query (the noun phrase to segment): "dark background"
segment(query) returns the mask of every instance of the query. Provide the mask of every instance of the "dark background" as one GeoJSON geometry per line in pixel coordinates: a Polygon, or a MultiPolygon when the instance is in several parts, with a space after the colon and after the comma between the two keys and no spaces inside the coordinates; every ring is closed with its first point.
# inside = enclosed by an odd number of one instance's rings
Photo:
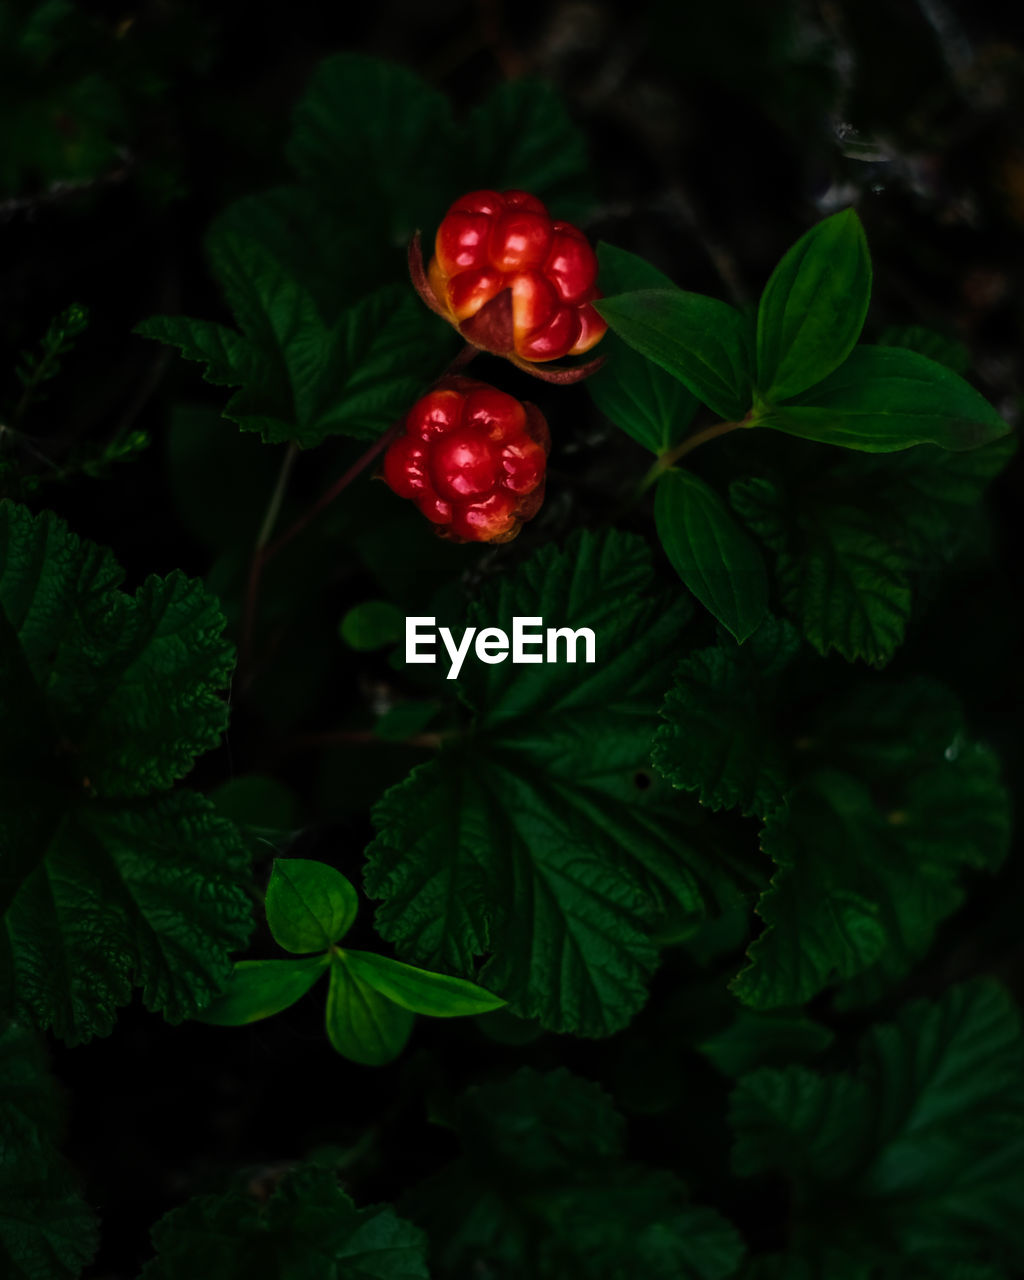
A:
{"type": "MultiPolygon", "coordinates": [[[[0,174],[0,405],[17,403],[14,362],[69,302],[87,305],[91,323],[13,445],[32,503],[54,507],[82,534],[112,546],[134,586],[146,573],[216,568],[176,488],[166,429],[174,407],[188,402],[213,421],[225,397],[174,356],[130,331],[153,312],[229,318],[203,263],[201,236],[210,219],[231,200],[288,179],[283,153],[291,108],[322,57],[344,48],[404,61],[468,108],[503,77],[540,76],[555,82],[590,141],[598,200],[587,233],[643,254],[686,288],[751,303],[780,254],[817,218],[852,201],[865,223],[876,271],[868,341],[889,324],[924,324],[968,347],[973,382],[1015,423],[1023,400],[1024,18],[994,4],[877,0],[554,3],[193,4],[70,5],[63,36],[42,72],[7,66],[0,89],[0,146],[17,141],[26,158],[0,174]],[[135,457],[83,476],[80,464],[141,430],[150,442],[135,457]],[[32,130],[56,113],[65,148],[54,163],[32,130]]],[[[335,1163],[359,1204],[393,1199],[455,1152],[452,1135],[429,1122],[462,1086],[519,1063],[565,1065],[606,1083],[630,1118],[631,1154],[690,1173],[687,1151],[701,1152],[701,1194],[742,1226],[753,1248],[774,1246],[779,1205],[749,1202],[727,1176],[726,1081],[663,1029],[690,962],[673,952],[658,975],[649,1007],[629,1030],[602,1043],[545,1035],[518,1046],[499,1043],[472,1023],[418,1024],[411,1047],[395,1065],[372,1071],[339,1060],[324,1038],[316,999],[253,1028],[171,1027],[133,1005],[108,1039],[53,1054],[71,1106],[67,1150],[103,1220],[103,1247],[88,1276],[129,1277],[147,1256],[150,1223],[191,1193],[222,1188],[239,1169],[258,1184],[288,1162],[317,1153],[335,1163]]],[[[308,676],[276,685],[272,676],[235,704],[227,744],[202,762],[193,782],[209,788],[240,772],[272,772],[293,788],[298,856],[352,859],[369,837],[368,802],[421,757],[413,748],[344,745],[311,756],[302,735],[366,723],[374,689],[394,678],[385,662],[307,639],[295,662],[308,676]]],[[[1013,529],[1022,491],[1020,460],[994,486],[990,529],[972,562],[935,585],[931,605],[890,669],[935,673],[964,698],[972,729],[1002,752],[1011,784],[1019,782],[1022,612],[1013,529]]],[[[1013,862],[998,880],[980,882],[969,906],[946,925],[913,993],[980,971],[996,972],[1020,993],[1024,970],[1019,934],[1020,875],[1013,862]]],[[[582,389],[560,392],[564,439],[548,531],[590,519],[615,497],[618,476],[641,473],[640,451],[601,420],[582,389]]],[[[318,544],[288,569],[306,597],[291,626],[336,619],[368,590],[365,572],[329,551],[367,503],[365,483],[318,544]]],[[[344,468],[353,450],[339,441],[300,458],[294,484],[296,511],[344,468]]],[[[252,493],[250,543],[278,461],[250,439],[231,453],[252,493]]],[[[237,617],[238,576],[220,567],[226,609],[237,617]]],[[[542,402],[545,393],[504,371],[501,386],[542,402]]],[[[370,909],[365,903],[352,943],[371,944],[370,909]]]]}

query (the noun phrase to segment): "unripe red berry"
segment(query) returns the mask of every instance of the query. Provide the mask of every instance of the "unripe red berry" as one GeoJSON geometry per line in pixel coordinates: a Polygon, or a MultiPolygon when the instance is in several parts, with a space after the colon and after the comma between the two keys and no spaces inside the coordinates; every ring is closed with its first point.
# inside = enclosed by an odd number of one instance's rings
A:
{"type": "Polygon", "coordinates": [[[524,403],[484,383],[453,376],[440,384],[410,408],[403,431],[386,452],[382,471],[386,482],[398,496],[411,499],[443,535],[455,541],[508,542],[517,535],[522,524],[536,514],[543,501],[547,455],[551,444],[546,420],[534,404],[524,403]]]}
{"type": "Polygon", "coordinates": [[[551,219],[544,205],[535,197],[520,191],[475,191],[460,198],[450,208],[437,231],[434,256],[427,273],[433,295],[452,323],[469,342],[483,349],[530,363],[544,362],[589,351],[605,333],[607,325],[590,304],[601,295],[596,287],[597,257],[583,233],[569,223],[551,219]]]}

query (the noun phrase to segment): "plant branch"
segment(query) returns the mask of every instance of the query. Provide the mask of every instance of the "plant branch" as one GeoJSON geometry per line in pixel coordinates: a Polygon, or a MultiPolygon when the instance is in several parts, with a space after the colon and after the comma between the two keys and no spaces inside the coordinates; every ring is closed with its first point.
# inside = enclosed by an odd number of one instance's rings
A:
{"type": "Polygon", "coordinates": [[[659,479],[662,474],[675,465],[685,456],[706,442],[724,435],[747,424],[743,421],[723,421],[712,424],[690,435],[674,448],[660,455],[642,481],[637,495],[644,492],[659,479]]]}
{"type": "Polygon", "coordinates": [[[251,554],[244,604],[239,649],[239,671],[244,674],[249,664],[255,615],[263,569],[267,559],[267,547],[278,519],[289,479],[298,451],[298,445],[291,441],[286,451],[251,554]]]}

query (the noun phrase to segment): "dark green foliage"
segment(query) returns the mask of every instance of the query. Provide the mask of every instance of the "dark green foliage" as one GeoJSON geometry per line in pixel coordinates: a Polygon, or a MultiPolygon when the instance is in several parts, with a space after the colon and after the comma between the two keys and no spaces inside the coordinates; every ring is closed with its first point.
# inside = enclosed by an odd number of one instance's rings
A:
{"type": "Polygon", "coordinates": [[[428,1280],[424,1234],[385,1206],[359,1209],[341,1189],[333,1171],[310,1164],[286,1173],[264,1204],[244,1190],[194,1198],[159,1221],[151,1232],[157,1255],[143,1270],[143,1280],[192,1280],[196,1275],[216,1276],[218,1280],[324,1280],[326,1276],[350,1277],[354,1280],[428,1280]]]}
{"type": "Polygon", "coordinates": [[[552,1028],[599,1036],[618,1028],[641,1006],[655,954],[649,931],[665,920],[696,920],[730,891],[728,881],[690,829],[679,801],[660,787],[638,790],[635,773],[645,767],[660,698],[688,612],[684,601],[655,593],[648,556],[641,540],[616,533],[576,535],[562,551],[546,547],[512,576],[495,583],[470,607],[469,623],[512,628],[512,616],[542,616],[547,626],[591,627],[599,638],[595,665],[547,664],[530,668],[472,664],[458,684],[475,714],[473,733],[385,795],[373,815],[379,834],[369,853],[365,885],[372,896],[386,899],[377,916],[381,932],[411,960],[471,975],[478,956],[491,956],[478,977],[485,987],[508,999],[514,1011],[552,1028]]]}
{"type": "Polygon", "coordinates": [[[414,1219],[430,1225],[439,1277],[460,1276],[482,1269],[508,1276],[529,1274],[543,1280],[579,1275],[608,1280],[632,1273],[667,1280],[724,1280],[736,1274],[743,1255],[743,1245],[732,1225],[712,1209],[690,1203],[683,1185],[673,1175],[624,1160],[624,1124],[606,1095],[594,1085],[563,1070],[542,1074],[525,1068],[504,1082],[470,1089],[459,1102],[453,1124],[462,1141],[464,1155],[414,1191],[408,1199],[407,1210],[414,1219]]]}
{"type": "Polygon", "coordinates": [[[736,1137],[732,1163],[741,1177],[777,1172],[791,1183],[793,1209],[792,1244],[800,1253],[780,1274],[834,1275],[841,1259],[851,1275],[980,1276],[996,1278],[1015,1274],[1024,1262],[1018,1210],[1024,1190],[1024,1050],[1019,1019],[1007,993],[990,979],[952,988],[938,1002],[916,1001],[901,1008],[894,1022],[874,1027],[862,1040],[859,1070],[825,1074],[802,1067],[758,1071],[741,1079],[732,1098],[731,1121],[736,1137]]]}
{"type": "Polygon", "coordinates": [[[133,597],[119,589],[123,574],[109,551],[79,539],[51,514],[33,518],[22,507],[0,502],[0,724],[0,783],[5,821],[4,862],[0,898],[12,964],[13,1002],[23,1015],[73,1042],[109,1032],[133,985],[141,985],[147,1005],[177,1022],[208,1001],[228,972],[228,952],[244,944],[250,926],[243,882],[249,859],[237,829],[199,795],[186,791],[154,796],[188,772],[196,756],[218,742],[228,711],[220,696],[234,661],[216,604],[200,585],[180,574],[148,579],[133,597]]]}
{"type": "Polygon", "coordinates": [[[11,1280],[73,1280],[95,1252],[98,1236],[96,1218],[79,1193],[55,1146],[60,1136],[62,1107],[56,1083],[49,1074],[46,1056],[37,1037],[11,1022],[0,1034],[0,1269],[11,1280]]]}

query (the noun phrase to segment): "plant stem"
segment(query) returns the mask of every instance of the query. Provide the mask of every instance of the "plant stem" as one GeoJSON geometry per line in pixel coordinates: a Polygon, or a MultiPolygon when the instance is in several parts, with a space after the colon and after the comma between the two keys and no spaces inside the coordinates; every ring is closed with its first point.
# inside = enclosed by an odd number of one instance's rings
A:
{"type": "Polygon", "coordinates": [[[251,554],[247,582],[239,647],[239,671],[244,674],[248,669],[256,609],[263,568],[267,559],[268,544],[279,515],[292,469],[299,450],[296,442],[291,442],[286,451],[251,554]]]}
{"type": "Polygon", "coordinates": [[[644,492],[659,479],[664,472],[674,466],[681,459],[707,441],[717,438],[745,425],[745,422],[723,421],[708,426],[690,435],[674,448],[659,456],[640,484],[637,496],[644,492]]]}

